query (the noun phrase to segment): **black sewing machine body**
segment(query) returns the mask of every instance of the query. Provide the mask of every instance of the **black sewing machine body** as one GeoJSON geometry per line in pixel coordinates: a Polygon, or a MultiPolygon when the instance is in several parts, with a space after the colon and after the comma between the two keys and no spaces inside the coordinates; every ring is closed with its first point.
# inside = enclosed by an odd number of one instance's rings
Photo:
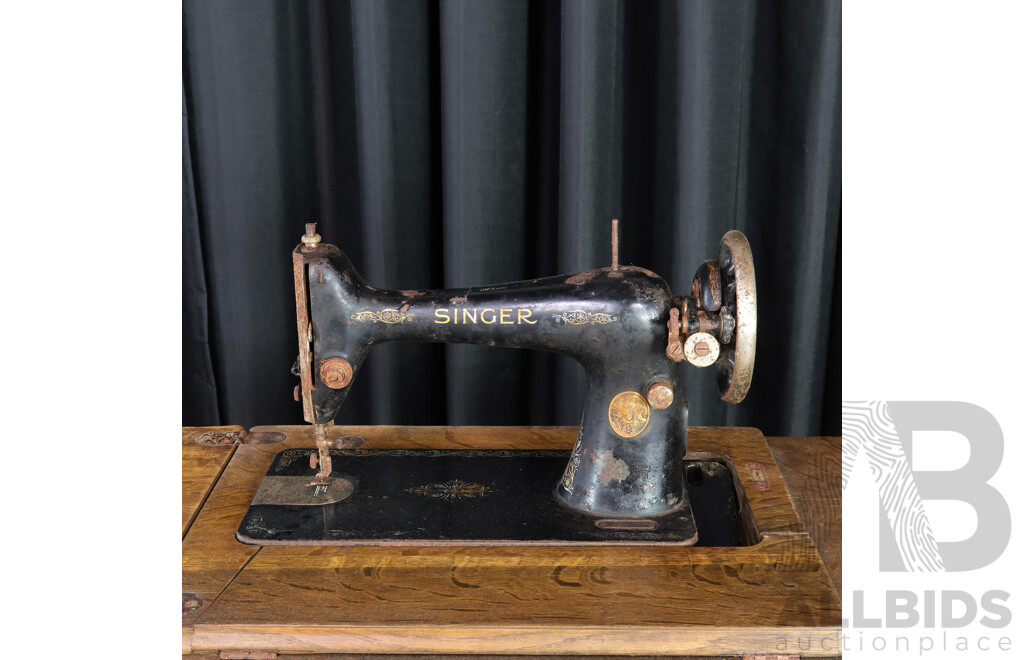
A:
{"type": "MultiPolygon", "coordinates": [[[[408,512],[416,508],[410,495],[435,487],[454,491],[453,501],[496,492],[511,503],[514,488],[526,486],[537,492],[535,471],[551,481],[529,505],[567,531],[563,541],[641,539],[694,543],[697,537],[686,482],[686,455],[687,403],[678,386],[678,362],[717,367],[723,398],[734,403],[744,397],[751,377],[756,314],[752,264],[746,239],[736,231],[725,235],[717,260],[700,265],[689,296],[674,296],[666,282],[648,269],[617,265],[617,230],[613,230],[613,266],[580,273],[498,285],[438,290],[383,290],[366,283],[340,249],[321,243],[310,225],[293,255],[300,351],[297,370],[302,383],[297,392],[318,447],[309,464],[317,474],[291,474],[289,465],[279,466],[275,483],[253,501],[268,505],[338,507],[316,524],[345,538],[345,525],[358,526],[352,509],[375,510],[381,500],[407,499],[373,515],[405,520],[400,525],[416,527],[408,512]],[[494,454],[491,468],[455,451],[439,462],[411,452],[394,454],[390,469],[379,462],[379,455],[333,449],[326,430],[339,411],[372,346],[391,341],[450,342],[546,350],[569,355],[586,369],[587,391],[578,437],[569,456],[532,457],[522,453],[515,465],[494,454]],[[407,475],[408,485],[388,495],[369,470],[407,475]],[[422,487],[415,484],[416,469],[434,475],[434,483],[422,487]],[[521,471],[511,486],[490,471],[521,471]],[[477,472],[477,482],[453,477],[458,470],[477,472]],[[566,461],[559,478],[550,480],[552,467],[566,461]],[[363,476],[350,472],[362,464],[363,476]]],[[[460,515],[466,520],[482,514],[466,512],[460,515]]]]}
{"type": "Polygon", "coordinates": [[[669,286],[653,272],[634,267],[607,268],[576,274],[492,286],[426,291],[393,291],[377,289],[363,281],[345,255],[328,248],[322,258],[307,260],[315,367],[336,358],[347,360],[353,371],[349,386],[339,389],[317,387],[312,394],[314,424],[334,420],[371,347],[388,341],[419,341],[474,344],[547,350],[567,355],[578,361],[586,371],[588,387],[579,438],[566,471],[555,490],[558,497],[572,508],[603,515],[657,515],[671,512],[683,503],[682,457],[686,450],[686,402],[677,395],[665,409],[652,409],[641,394],[656,382],[678,392],[678,365],[665,355],[665,324],[671,302],[669,286]],[[623,402],[612,407],[613,400],[621,395],[623,402]],[[608,415],[621,415],[611,422],[608,415]]]}

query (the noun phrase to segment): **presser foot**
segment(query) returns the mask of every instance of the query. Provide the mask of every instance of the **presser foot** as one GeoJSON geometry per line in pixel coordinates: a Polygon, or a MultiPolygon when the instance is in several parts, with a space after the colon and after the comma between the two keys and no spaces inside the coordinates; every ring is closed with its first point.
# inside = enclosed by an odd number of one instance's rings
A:
{"type": "Polygon", "coordinates": [[[289,506],[311,506],[333,504],[343,501],[353,493],[355,486],[351,480],[337,476],[329,477],[324,483],[310,483],[307,476],[267,475],[262,481],[253,499],[252,505],[289,506]]]}
{"type": "Polygon", "coordinates": [[[310,465],[311,469],[317,469],[318,463],[320,467],[319,472],[314,476],[313,480],[309,485],[317,487],[319,493],[320,488],[328,484],[332,470],[332,462],[329,450],[329,442],[327,439],[327,424],[315,424],[313,428],[313,434],[317,448],[317,453],[311,454],[310,459],[310,465]]]}
{"type": "MultiPolygon", "coordinates": [[[[344,500],[352,494],[355,488],[354,478],[332,474],[332,461],[327,438],[327,424],[313,426],[313,434],[318,450],[309,453],[308,463],[311,470],[319,469],[312,479],[300,468],[297,473],[294,466],[290,474],[268,474],[261,483],[251,504],[265,506],[296,506],[300,507],[335,504],[344,500]]],[[[297,456],[292,455],[280,462],[280,466],[286,466],[296,461],[297,456]]]]}

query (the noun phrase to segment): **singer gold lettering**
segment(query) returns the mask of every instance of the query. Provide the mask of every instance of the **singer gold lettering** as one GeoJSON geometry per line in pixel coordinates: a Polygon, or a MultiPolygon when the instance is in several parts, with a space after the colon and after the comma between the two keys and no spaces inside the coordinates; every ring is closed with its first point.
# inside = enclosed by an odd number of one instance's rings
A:
{"type": "Polygon", "coordinates": [[[520,308],[509,308],[459,309],[439,308],[434,311],[434,324],[474,324],[481,323],[485,324],[516,325],[523,324],[532,325],[538,322],[532,319],[533,310],[520,308]]]}

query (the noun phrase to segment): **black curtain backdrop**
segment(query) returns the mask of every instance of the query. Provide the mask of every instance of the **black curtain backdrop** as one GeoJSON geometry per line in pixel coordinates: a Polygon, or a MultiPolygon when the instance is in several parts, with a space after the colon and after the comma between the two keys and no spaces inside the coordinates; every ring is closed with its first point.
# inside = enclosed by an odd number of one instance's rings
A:
{"type": "MultiPolygon", "coordinates": [[[[610,219],[621,218],[621,261],[653,269],[678,292],[687,291],[698,263],[715,255],[720,236],[733,227],[746,233],[754,251],[759,298],[757,361],[750,396],[736,407],[719,400],[713,370],[680,366],[692,425],[750,425],[776,435],[839,434],[840,326],[840,6],[839,2],[500,0],[302,2],[185,0],[184,4],[183,121],[183,425],[303,423],[290,372],[297,350],[290,254],[308,221],[317,221],[324,241],[339,246],[372,285],[404,289],[473,286],[592,269],[610,264],[610,219]]],[[[396,424],[579,424],[584,390],[583,369],[569,358],[535,351],[409,343],[375,347],[336,422],[396,424]]]]}

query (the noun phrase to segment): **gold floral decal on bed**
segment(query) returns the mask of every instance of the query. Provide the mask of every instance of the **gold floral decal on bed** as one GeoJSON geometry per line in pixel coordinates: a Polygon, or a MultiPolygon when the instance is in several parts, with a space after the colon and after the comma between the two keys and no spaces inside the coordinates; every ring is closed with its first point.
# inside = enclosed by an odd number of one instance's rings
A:
{"type": "Polygon", "coordinates": [[[479,483],[466,482],[458,479],[408,488],[407,492],[438,499],[452,500],[484,496],[490,489],[479,483]]]}

